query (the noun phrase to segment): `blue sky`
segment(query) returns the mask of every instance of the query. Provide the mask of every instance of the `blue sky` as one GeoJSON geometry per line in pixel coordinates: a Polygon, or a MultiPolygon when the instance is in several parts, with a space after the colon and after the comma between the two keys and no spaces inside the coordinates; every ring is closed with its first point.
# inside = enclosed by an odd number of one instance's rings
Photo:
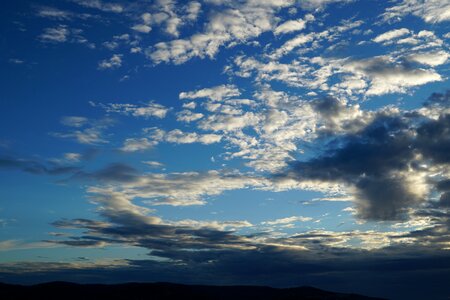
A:
{"type": "MultiPolygon", "coordinates": [[[[350,0],[306,0],[102,1],[98,0],[22,1],[4,4],[1,11],[0,172],[0,275],[1,281],[27,283],[59,279],[88,282],[151,281],[222,284],[266,284],[276,286],[311,284],[325,288],[394,297],[422,297],[408,287],[428,271],[432,281],[449,275],[450,250],[449,215],[450,199],[449,166],[449,40],[450,2],[439,0],[354,1],[350,0]],[[395,286],[382,286],[392,276],[404,276],[411,266],[420,270],[395,286]],[[388,264],[394,275],[379,269],[367,272],[373,264],[388,264]],[[258,265],[269,260],[266,269],[257,269],[258,265]],[[353,258],[359,262],[350,270],[353,258]],[[443,261],[436,270],[435,260],[443,261]]],[[[436,297],[449,294],[444,285],[437,284],[436,297]]]]}

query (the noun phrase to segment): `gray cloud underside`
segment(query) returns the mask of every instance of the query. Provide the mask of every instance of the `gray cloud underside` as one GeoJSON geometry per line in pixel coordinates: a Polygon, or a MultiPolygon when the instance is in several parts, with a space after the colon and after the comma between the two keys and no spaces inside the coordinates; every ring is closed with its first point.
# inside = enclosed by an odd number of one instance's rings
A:
{"type": "MultiPolygon", "coordinates": [[[[424,108],[434,112],[432,117],[415,112],[407,112],[392,114],[379,113],[364,129],[356,133],[337,138],[329,147],[325,154],[308,161],[293,163],[292,168],[288,174],[301,181],[306,179],[333,182],[343,182],[353,187],[359,216],[365,219],[382,220],[394,220],[404,218],[410,209],[424,203],[430,192],[436,189],[436,178],[446,178],[450,161],[450,116],[448,112],[450,93],[444,94],[434,94],[426,103],[424,108]],[[433,178],[428,174],[435,172],[441,175],[433,178]]],[[[335,108],[329,106],[321,109],[335,113],[335,108]]],[[[443,194],[442,198],[445,203],[447,195],[443,194]]]]}

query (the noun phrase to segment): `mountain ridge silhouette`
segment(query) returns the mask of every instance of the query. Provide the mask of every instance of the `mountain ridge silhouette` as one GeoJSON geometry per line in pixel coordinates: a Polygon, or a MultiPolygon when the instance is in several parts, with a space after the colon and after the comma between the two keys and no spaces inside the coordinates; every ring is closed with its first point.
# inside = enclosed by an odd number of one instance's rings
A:
{"type": "Polygon", "coordinates": [[[329,300],[333,299],[346,300],[382,300],[383,298],[370,297],[351,293],[337,293],[323,290],[309,286],[305,286],[289,288],[276,288],[265,286],[238,285],[230,286],[204,285],[193,285],[170,283],[166,282],[146,283],[133,282],[116,284],[81,284],[70,282],[55,281],[31,285],[21,285],[0,283],[0,298],[4,300],[34,299],[59,300],[79,299],[81,300],[100,299],[117,300],[121,299],[132,300],[160,300],[173,299],[222,300],[230,299],[235,300],[253,299],[264,300],[329,300]]]}

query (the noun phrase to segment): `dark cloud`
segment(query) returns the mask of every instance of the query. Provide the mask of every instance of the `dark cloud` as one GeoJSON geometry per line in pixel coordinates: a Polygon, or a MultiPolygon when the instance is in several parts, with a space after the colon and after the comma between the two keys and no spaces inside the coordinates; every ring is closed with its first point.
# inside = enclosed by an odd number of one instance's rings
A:
{"type": "MultiPolygon", "coordinates": [[[[351,185],[355,190],[354,195],[356,199],[359,218],[375,220],[393,220],[404,219],[409,209],[415,207],[424,200],[425,195],[419,191],[411,178],[415,172],[425,171],[434,166],[444,166],[450,164],[450,115],[445,113],[445,108],[449,103],[449,92],[445,94],[433,94],[426,103],[434,106],[434,110],[441,114],[438,119],[430,118],[426,115],[407,113],[401,113],[389,114],[381,112],[362,130],[356,133],[337,138],[330,144],[326,153],[312,160],[293,163],[289,174],[299,180],[316,180],[330,182],[341,182],[351,185]]],[[[331,116],[339,111],[339,105],[329,99],[317,103],[316,107],[320,112],[331,116]]],[[[442,195],[445,204],[447,195],[442,195]]]]}
{"type": "Polygon", "coordinates": [[[444,93],[433,93],[427,100],[424,104],[425,107],[432,106],[450,107],[450,90],[448,90],[444,93]]]}
{"type": "Polygon", "coordinates": [[[45,164],[41,162],[34,160],[22,159],[10,156],[0,156],[0,169],[13,169],[20,170],[24,172],[35,174],[50,175],[58,175],[74,173],[80,170],[78,167],[68,166],[53,164],[45,164]]]}
{"type": "Polygon", "coordinates": [[[408,257],[390,256],[382,253],[370,254],[348,251],[346,256],[327,259],[305,255],[301,252],[273,247],[268,247],[259,250],[207,252],[190,251],[191,259],[186,263],[161,262],[149,260],[128,260],[126,265],[96,266],[94,262],[89,262],[89,266],[73,268],[71,264],[59,263],[49,263],[44,266],[37,263],[24,263],[20,265],[1,266],[0,280],[13,283],[32,283],[56,280],[63,280],[89,283],[96,282],[107,283],[139,281],[160,281],[194,284],[249,285],[266,285],[280,287],[311,285],[329,290],[345,292],[355,292],[392,299],[429,299],[431,294],[434,299],[445,299],[450,291],[447,282],[450,275],[450,257],[444,253],[426,254],[414,258],[408,257]]]}
{"type": "Polygon", "coordinates": [[[108,181],[127,182],[136,180],[139,175],[138,171],[132,167],[128,165],[121,163],[113,163],[89,175],[90,176],[97,180],[104,181],[108,181]]]}

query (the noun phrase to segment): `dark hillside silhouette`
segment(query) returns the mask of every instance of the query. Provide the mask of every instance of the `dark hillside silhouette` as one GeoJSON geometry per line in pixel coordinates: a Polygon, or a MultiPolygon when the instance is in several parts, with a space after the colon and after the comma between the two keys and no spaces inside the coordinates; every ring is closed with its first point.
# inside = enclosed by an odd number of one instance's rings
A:
{"type": "Polygon", "coordinates": [[[214,299],[223,300],[227,299],[236,300],[244,299],[267,300],[329,300],[333,299],[348,300],[370,300],[381,299],[352,294],[335,293],[321,290],[311,287],[304,287],[280,289],[260,286],[213,286],[187,285],[164,283],[131,283],[111,285],[95,284],[79,284],[63,282],[51,282],[31,286],[0,284],[0,299],[5,300],[27,299],[32,300],[42,299],[49,300],[67,300],[71,299],[88,300],[93,299],[98,300],[102,299],[115,300],[115,299],[138,300],[191,299],[199,300],[214,299]]]}

